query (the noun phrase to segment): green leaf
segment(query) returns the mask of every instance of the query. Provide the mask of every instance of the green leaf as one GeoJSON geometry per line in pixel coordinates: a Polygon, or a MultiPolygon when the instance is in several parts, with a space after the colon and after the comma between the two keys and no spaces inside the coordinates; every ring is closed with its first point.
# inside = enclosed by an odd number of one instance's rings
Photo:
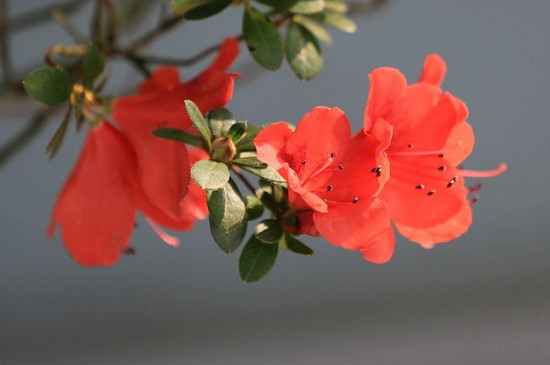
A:
{"type": "Polygon", "coordinates": [[[264,207],[261,201],[261,200],[254,196],[246,196],[245,198],[246,212],[248,220],[254,220],[262,216],[264,211],[264,207]]]}
{"type": "Polygon", "coordinates": [[[243,35],[248,48],[254,60],[267,70],[274,71],[278,70],[282,64],[284,56],[282,40],[276,26],[265,16],[254,8],[251,7],[245,10],[243,21],[243,35]]]}
{"type": "Polygon", "coordinates": [[[321,14],[314,14],[312,17],[318,21],[322,22],[336,29],[349,33],[353,33],[358,29],[354,21],[345,15],[334,12],[326,12],[321,14]]]}
{"type": "Polygon", "coordinates": [[[261,222],[255,227],[255,235],[257,239],[265,243],[277,243],[281,238],[283,234],[283,230],[281,224],[277,221],[272,219],[268,219],[261,222]]]}
{"type": "Polygon", "coordinates": [[[94,80],[103,72],[104,66],[104,58],[99,52],[97,48],[94,44],[89,44],[86,50],[86,52],[83,58],[83,86],[86,88],[91,89],[94,80]]]}
{"type": "Polygon", "coordinates": [[[299,23],[312,33],[315,37],[329,45],[332,45],[332,37],[324,27],[314,19],[308,17],[296,15],[293,19],[299,23]]]}
{"type": "Polygon", "coordinates": [[[222,229],[211,219],[209,221],[212,236],[219,247],[226,253],[230,254],[236,251],[240,245],[246,233],[247,225],[247,219],[243,220],[241,223],[230,229],[226,231],[222,229]]]}
{"type": "Polygon", "coordinates": [[[236,143],[236,146],[239,151],[255,151],[255,146],[253,142],[256,136],[263,127],[258,127],[251,123],[247,123],[247,130],[243,137],[236,143]]]}
{"type": "Polygon", "coordinates": [[[348,11],[348,5],[344,2],[341,0],[325,0],[325,10],[330,11],[341,13],[344,13],[348,11]]]}
{"type": "Polygon", "coordinates": [[[292,12],[300,14],[307,14],[318,13],[323,11],[325,7],[325,0],[300,0],[288,10],[292,12]]]}
{"type": "Polygon", "coordinates": [[[237,165],[241,166],[245,166],[259,169],[263,169],[267,167],[267,164],[264,163],[260,161],[255,157],[245,157],[241,158],[237,158],[232,160],[231,162],[237,165]]]}
{"type": "Polygon", "coordinates": [[[231,126],[227,132],[227,136],[230,137],[233,142],[236,143],[241,139],[246,132],[247,128],[247,123],[245,122],[237,122],[231,126]]]}
{"type": "Polygon", "coordinates": [[[206,145],[202,138],[188,133],[184,131],[176,129],[170,128],[161,128],[153,131],[152,133],[154,136],[174,141],[182,142],[191,145],[198,147],[206,151],[206,145]]]}
{"type": "Polygon", "coordinates": [[[243,250],[239,260],[239,272],[243,281],[249,283],[255,282],[261,279],[267,275],[273,267],[277,257],[279,245],[275,244],[266,244],[260,241],[253,235],[252,235],[243,250]]]}
{"type": "Polygon", "coordinates": [[[209,160],[202,160],[197,162],[192,166],[191,175],[194,181],[204,190],[215,190],[223,188],[230,178],[230,172],[225,164],[209,160]]]}
{"type": "Polygon", "coordinates": [[[240,165],[241,168],[246,171],[265,180],[275,183],[286,183],[286,181],[276,170],[269,166],[262,168],[256,168],[248,166],[240,165]]]}
{"type": "Polygon", "coordinates": [[[273,7],[276,12],[281,12],[285,11],[289,9],[301,0],[256,0],[256,1],[265,5],[273,7]]]}
{"type": "Polygon", "coordinates": [[[303,255],[310,256],[314,255],[314,251],[309,247],[294,237],[289,234],[284,234],[283,240],[282,241],[282,245],[292,252],[303,255]]]}
{"type": "Polygon", "coordinates": [[[52,106],[60,104],[68,99],[72,92],[74,83],[69,74],[65,69],[58,69],[47,67],[36,69],[29,74],[22,83],[27,93],[34,99],[44,104],[52,106]]]}
{"type": "Polygon", "coordinates": [[[193,101],[189,100],[184,100],[186,110],[193,124],[200,134],[206,143],[209,149],[212,144],[209,128],[201,112],[197,106],[193,101]]]}
{"type": "Polygon", "coordinates": [[[232,125],[236,123],[235,119],[232,113],[228,110],[224,108],[220,108],[210,112],[208,115],[209,125],[211,130],[214,137],[217,138],[225,136],[232,125]]]}
{"type": "Polygon", "coordinates": [[[204,19],[219,13],[231,4],[232,0],[174,0],[172,3],[172,9],[176,14],[183,15],[186,20],[199,20],[204,19]]]}
{"type": "Polygon", "coordinates": [[[304,27],[293,21],[289,24],[286,45],[286,54],[287,60],[291,68],[298,78],[303,81],[308,81],[317,75],[321,70],[323,66],[323,57],[318,43],[314,36],[304,27]]]}
{"type": "Polygon", "coordinates": [[[211,221],[219,227],[222,231],[228,232],[246,220],[246,206],[236,184],[231,179],[222,189],[208,192],[207,197],[207,202],[211,221]]]}
{"type": "Polygon", "coordinates": [[[49,142],[46,148],[46,151],[51,159],[54,157],[59,149],[64,139],[70,120],[72,108],[69,104],[69,107],[66,112],[64,117],[60,125],[49,142]]]}

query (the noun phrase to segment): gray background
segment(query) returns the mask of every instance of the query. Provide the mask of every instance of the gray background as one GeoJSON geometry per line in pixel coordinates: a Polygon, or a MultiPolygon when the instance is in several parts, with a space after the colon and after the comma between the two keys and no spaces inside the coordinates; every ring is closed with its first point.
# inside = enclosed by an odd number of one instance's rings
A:
{"type": "MultiPolygon", "coordinates": [[[[70,135],[57,158],[50,162],[42,150],[55,129],[55,122],[20,155],[0,171],[0,364],[299,364],[550,364],[550,298],[548,285],[550,248],[547,230],[550,219],[548,116],[550,1],[460,0],[394,0],[373,18],[358,18],[359,31],[353,35],[334,33],[335,45],[325,48],[326,65],[322,74],[309,84],[299,83],[286,67],[277,74],[259,73],[245,51],[234,69],[243,72],[230,107],[236,115],[259,124],[282,119],[294,122],[315,105],[337,105],[344,109],[359,129],[368,88],[367,72],[383,64],[401,68],[411,81],[417,78],[425,53],[438,52],[447,59],[450,70],[444,87],[468,102],[478,144],[466,167],[490,168],[505,160],[510,166],[507,174],[485,182],[480,201],[475,208],[475,221],[467,236],[429,251],[400,238],[394,259],[388,265],[376,266],[364,262],[358,254],[335,248],[320,239],[306,239],[317,251],[311,259],[283,252],[268,279],[253,285],[241,284],[237,271],[238,255],[227,256],[214,245],[204,221],[184,238],[180,249],[163,245],[143,223],[131,239],[139,255],[124,258],[112,269],[83,269],[68,258],[58,237],[49,241],[44,235],[54,200],[79,152],[84,135],[70,135]]],[[[163,54],[185,57],[240,30],[240,10],[233,9],[209,21],[185,25],[149,49],[163,54]]],[[[19,70],[31,65],[51,43],[70,41],[55,25],[16,34],[14,49],[19,70]]],[[[0,143],[18,131],[26,120],[24,107],[2,100],[0,143]]],[[[109,65],[115,77],[110,86],[114,93],[121,84],[131,88],[140,76],[121,62],[109,65]]],[[[19,1],[15,10],[22,11],[45,1],[19,1]]],[[[183,70],[184,77],[190,77],[201,67],[183,70]]],[[[75,18],[76,24],[86,19],[87,8],[75,18]]]]}

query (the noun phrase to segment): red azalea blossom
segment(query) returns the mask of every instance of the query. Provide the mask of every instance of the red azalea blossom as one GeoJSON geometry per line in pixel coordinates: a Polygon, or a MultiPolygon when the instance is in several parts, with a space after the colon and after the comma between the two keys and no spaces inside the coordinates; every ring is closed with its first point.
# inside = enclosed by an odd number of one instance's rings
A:
{"type": "Polygon", "coordinates": [[[427,55],[419,82],[408,86],[405,77],[397,69],[385,67],[374,70],[369,76],[371,83],[364,121],[364,132],[369,134],[378,120],[383,120],[393,126],[392,145],[386,150],[391,166],[391,176],[380,196],[387,208],[394,224],[401,234],[427,248],[431,248],[434,244],[448,241],[458,237],[467,231],[471,223],[472,215],[467,189],[464,184],[464,177],[488,177],[497,175],[507,169],[505,164],[494,170],[485,172],[468,171],[458,167],[470,154],[474,145],[474,135],[471,127],[467,121],[468,110],[464,102],[449,93],[442,91],[440,87],[446,72],[446,65],[442,58],[436,55],[427,55]]]}
{"type": "Polygon", "coordinates": [[[238,43],[233,39],[228,39],[224,43],[216,60],[196,78],[186,83],[180,83],[176,68],[162,67],[140,86],[140,94],[119,99],[115,102],[113,116],[121,126],[121,131],[104,121],[90,130],[78,161],[57,200],[48,233],[53,236],[56,225],[60,223],[62,239],[68,252],[76,261],[85,266],[109,266],[117,262],[121,253],[129,249],[129,239],[134,226],[136,210],[140,210],[160,237],[169,244],[178,245],[177,239],[166,234],[160,227],[179,230],[190,230],[195,221],[206,217],[207,211],[205,192],[190,181],[190,164],[209,157],[206,152],[196,149],[188,150],[183,144],[154,137],[151,132],[160,126],[165,125],[182,129],[189,128],[191,124],[183,103],[184,99],[192,99],[205,112],[226,105],[232,96],[234,75],[226,72],[238,54],[238,43]]]}
{"type": "Polygon", "coordinates": [[[391,135],[391,127],[381,120],[374,123],[372,131],[369,135],[359,135],[352,139],[350,125],[343,111],[337,108],[317,107],[302,118],[295,131],[282,122],[271,125],[260,132],[255,139],[258,159],[276,169],[288,182],[289,202],[298,212],[302,233],[319,233],[335,245],[351,250],[360,250],[365,259],[373,262],[382,263],[389,260],[393,252],[393,234],[385,207],[376,196],[389,177],[388,161],[382,151],[389,146],[391,135]]]}

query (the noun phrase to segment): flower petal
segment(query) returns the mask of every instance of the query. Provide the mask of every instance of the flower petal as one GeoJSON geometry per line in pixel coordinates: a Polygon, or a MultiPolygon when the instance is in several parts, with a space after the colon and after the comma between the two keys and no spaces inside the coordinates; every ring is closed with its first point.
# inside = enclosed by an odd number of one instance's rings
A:
{"type": "Polygon", "coordinates": [[[154,92],[159,91],[172,90],[176,88],[180,84],[179,73],[177,67],[173,66],[163,66],[158,68],[143,82],[138,86],[138,93],[141,94],[154,92]]]}
{"type": "Polygon", "coordinates": [[[385,119],[390,123],[391,115],[395,112],[395,107],[406,94],[407,82],[405,77],[398,69],[387,67],[383,67],[374,70],[369,74],[370,86],[367,103],[364,115],[364,126],[363,128],[366,133],[370,132],[372,125],[376,119],[380,118],[385,119]]]}
{"type": "Polygon", "coordinates": [[[365,250],[380,245],[377,250],[386,251],[384,250],[393,251],[394,244],[384,232],[391,228],[389,217],[383,202],[378,199],[372,199],[352,204],[337,204],[329,206],[328,213],[323,213],[315,212],[313,217],[315,226],[320,234],[333,244],[349,250],[365,250]],[[380,240],[381,236],[387,238],[387,240],[380,240]]]}
{"type": "Polygon", "coordinates": [[[117,130],[106,122],[101,122],[98,126],[90,130],[79,158],[56,202],[49,229],[49,236],[53,235],[56,224],[60,223],[62,240],[69,254],[82,266],[111,266],[119,260],[121,251],[127,248],[129,239],[134,226],[135,213],[133,193],[129,180],[135,179],[135,158],[127,142],[117,130]]]}
{"type": "Polygon", "coordinates": [[[436,54],[430,54],[426,56],[421,76],[418,82],[431,84],[435,86],[440,87],[444,80],[445,75],[447,70],[446,64],[442,57],[436,54]]]}
{"type": "Polygon", "coordinates": [[[361,253],[364,259],[370,262],[378,264],[383,264],[389,261],[392,257],[394,252],[395,246],[395,241],[394,232],[393,228],[390,226],[382,232],[377,236],[371,239],[371,243],[369,247],[365,249],[361,249],[361,253]]]}
{"type": "Polygon", "coordinates": [[[285,147],[288,139],[292,133],[291,128],[285,122],[278,122],[265,128],[258,133],[254,140],[257,152],[257,158],[261,161],[272,167],[278,171],[282,169],[284,162],[287,162],[287,157],[285,153],[285,147]]]}

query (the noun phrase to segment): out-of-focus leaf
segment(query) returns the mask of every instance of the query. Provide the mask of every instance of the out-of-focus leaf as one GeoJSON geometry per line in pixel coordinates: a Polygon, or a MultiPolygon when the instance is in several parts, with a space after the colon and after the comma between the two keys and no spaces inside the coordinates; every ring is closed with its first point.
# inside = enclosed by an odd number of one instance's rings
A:
{"type": "Polygon", "coordinates": [[[243,34],[248,48],[255,61],[267,70],[274,71],[278,70],[282,64],[284,56],[282,40],[276,27],[267,17],[252,7],[245,10],[243,21],[243,34]]]}
{"type": "Polygon", "coordinates": [[[297,77],[303,81],[308,81],[315,77],[321,70],[323,66],[323,59],[320,47],[314,36],[305,27],[293,21],[289,24],[285,47],[287,60],[291,68],[297,77]]]}
{"type": "Polygon", "coordinates": [[[69,74],[65,69],[59,69],[47,67],[36,69],[29,74],[23,82],[24,87],[27,93],[34,99],[44,104],[52,106],[60,104],[68,99],[72,92],[74,83],[69,74]]]}
{"type": "Polygon", "coordinates": [[[55,156],[63,142],[70,120],[72,108],[73,107],[69,105],[69,106],[61,123],[49,142],[46,148],[46,152],[47,152],[50,158],[52,158],[55,156]]]}

